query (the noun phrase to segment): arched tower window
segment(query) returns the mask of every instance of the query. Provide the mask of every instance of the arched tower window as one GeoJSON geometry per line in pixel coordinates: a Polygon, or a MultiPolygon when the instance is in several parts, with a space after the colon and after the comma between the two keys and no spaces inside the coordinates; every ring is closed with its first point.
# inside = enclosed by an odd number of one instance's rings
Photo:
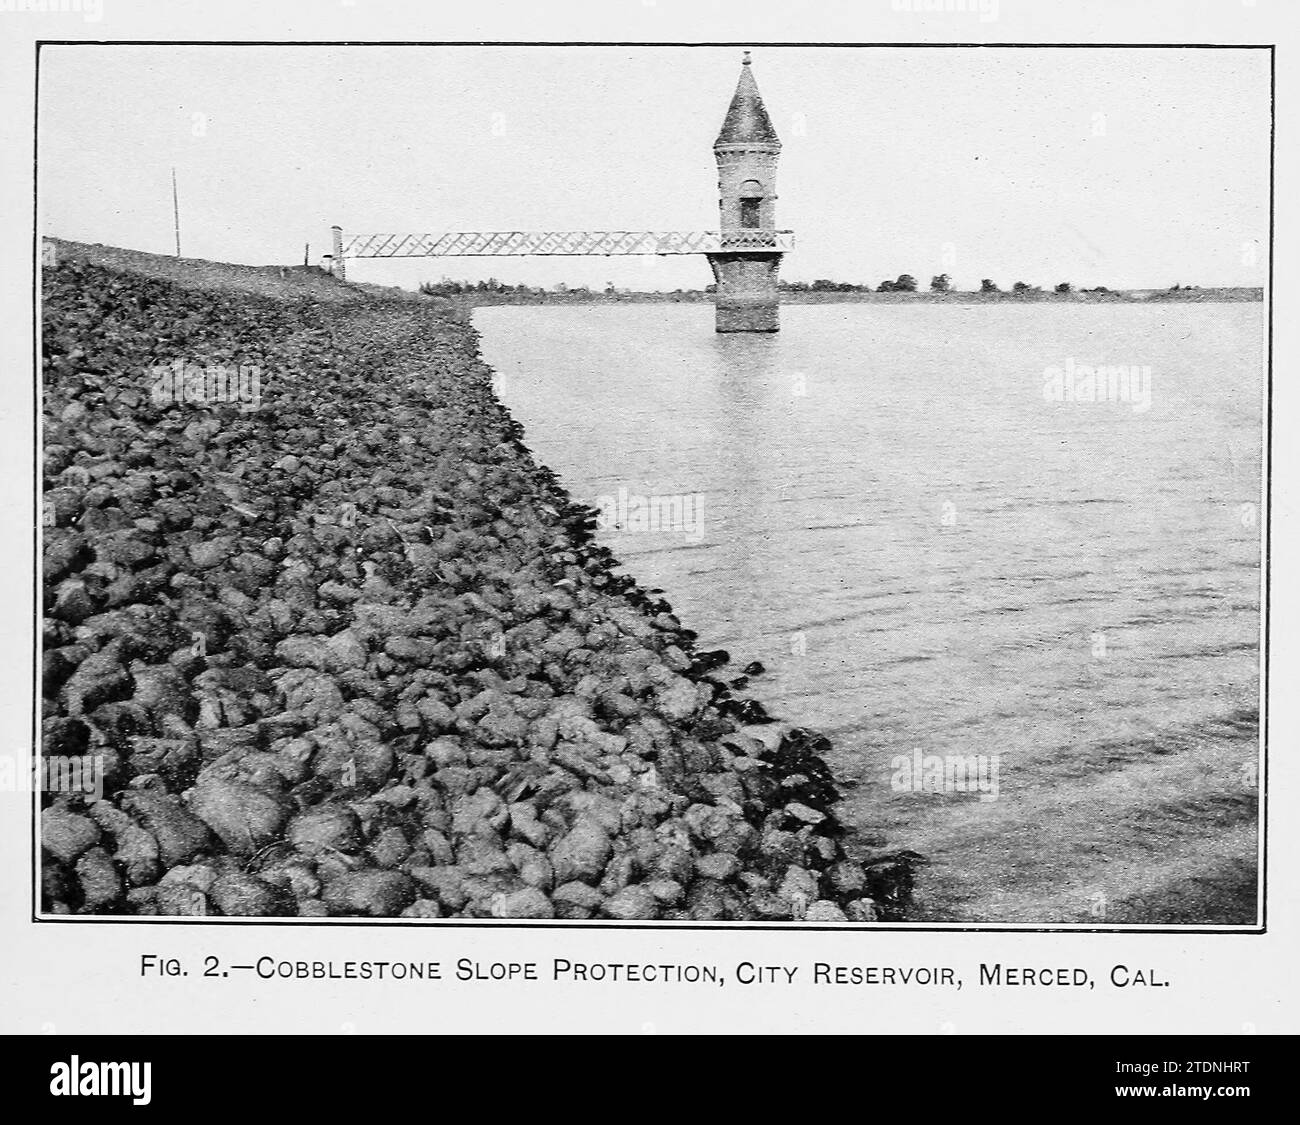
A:
{"type": "Polygon", "coordinates": [[[751,179],[743,181],[740,187],[739,195],[740,209],[740,227],[747,229],[757,229],[760,225],[760,209],[763,196],[763,188],[759,181],[751,179]]]}

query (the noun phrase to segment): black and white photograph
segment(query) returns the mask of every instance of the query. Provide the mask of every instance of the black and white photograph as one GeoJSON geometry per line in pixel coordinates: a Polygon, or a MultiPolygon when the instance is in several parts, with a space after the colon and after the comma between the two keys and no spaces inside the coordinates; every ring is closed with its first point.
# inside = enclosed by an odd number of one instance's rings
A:
{"type": "Polygon", "coordinates": [[[860,926],[882,923],[1257,927],[1261,915],[1259,786],[1270,117],[1268,51],[1201,49],[62,45],[42,50],[37,106],[41,255],[43,632],[40,910],[47,915],[742,922],[860,926]]]}
{"type": "MultiPolygon", "coordinates": [[[[284,1071],[385,1066],[380,1047],[325,1046],[306,1064],[293,1037],[413,1034],[880,1034],[1072,1037],[1020,1060],[1015,1079],[1100,1107],[1121,1098],[1245,1099],[1279,1075],[1234,1038],[1294,1032],[1295,790],[1287,573],[1295,339],[1284,291],[1294,267],[1294,29],[1276,0],[871,0],[858,6],[692,5],[670,0],[438,8],[392,0],[165,5],[149,0],[0,3],[8,269],[0,273],[10,391],[0,402],[9,595],[0,602],[8,679],[0,760],[0,930],[10,951],[3,1032],[52,1036],[34,1071],[41,1097],[102,1096],[173,1107],[192,1068],[161,1037],[285,1035],[284,1071]]],[[[234,1044],[197,1053],[226,1074],[234,1044]]]]}

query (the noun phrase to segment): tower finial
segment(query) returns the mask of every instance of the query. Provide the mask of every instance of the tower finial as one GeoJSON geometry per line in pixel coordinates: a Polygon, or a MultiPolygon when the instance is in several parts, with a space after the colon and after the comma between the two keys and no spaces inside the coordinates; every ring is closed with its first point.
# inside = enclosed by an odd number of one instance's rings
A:
{"type": "Polygon", "coordinates": [[[742,65],[746,66],[751,65],[751,55],[750,51],[746,50],[743,52],[742,65]]]}

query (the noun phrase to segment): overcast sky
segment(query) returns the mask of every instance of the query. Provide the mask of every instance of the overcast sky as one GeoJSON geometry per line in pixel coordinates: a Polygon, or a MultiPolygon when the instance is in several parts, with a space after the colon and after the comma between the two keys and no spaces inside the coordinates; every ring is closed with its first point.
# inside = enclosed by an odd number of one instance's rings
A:
{"type": "MultiPolygon", "coordinates": [[[[44,234],[160,252],[173,249],[170,168],[178,168],[184,255],[257,264],[302,261],[304,242],[318,261],[337,222],[348,234],[458,230],[716,229],[716,177],[711,147],[739,74],[740,48],[516,47],[76,47],[45,47],[40,68],[40,229],[44,234]]],[[[784,146],[778,179],[777,226],[795,230],[797,248],[783,262],[783,277],[878,282],[906,271],[923,280],[945,271],[964,289],[982,279],[1122,287],[1263,284],[1267,274],[1269,93],[1268,52],[1243,49],[766,48],[754,50],[754,73],[784,146]]],[[[712,278],[702,257],[452,259],[349,263],[352,278],[408,286],[443,276],[662,288],[701,286],[712,278]]]]}

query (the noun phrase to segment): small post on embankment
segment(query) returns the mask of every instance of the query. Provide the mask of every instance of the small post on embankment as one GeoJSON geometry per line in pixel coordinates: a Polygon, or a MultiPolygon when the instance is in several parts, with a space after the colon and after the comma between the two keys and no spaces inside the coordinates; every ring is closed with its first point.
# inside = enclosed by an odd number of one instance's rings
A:
{"type": "Polygon", "coordinates": [[[335,224],[332,228],[332,246],[334,274],[342,280],[346,280],[346,271],[343,250],[342,227],[335,224]]]}

